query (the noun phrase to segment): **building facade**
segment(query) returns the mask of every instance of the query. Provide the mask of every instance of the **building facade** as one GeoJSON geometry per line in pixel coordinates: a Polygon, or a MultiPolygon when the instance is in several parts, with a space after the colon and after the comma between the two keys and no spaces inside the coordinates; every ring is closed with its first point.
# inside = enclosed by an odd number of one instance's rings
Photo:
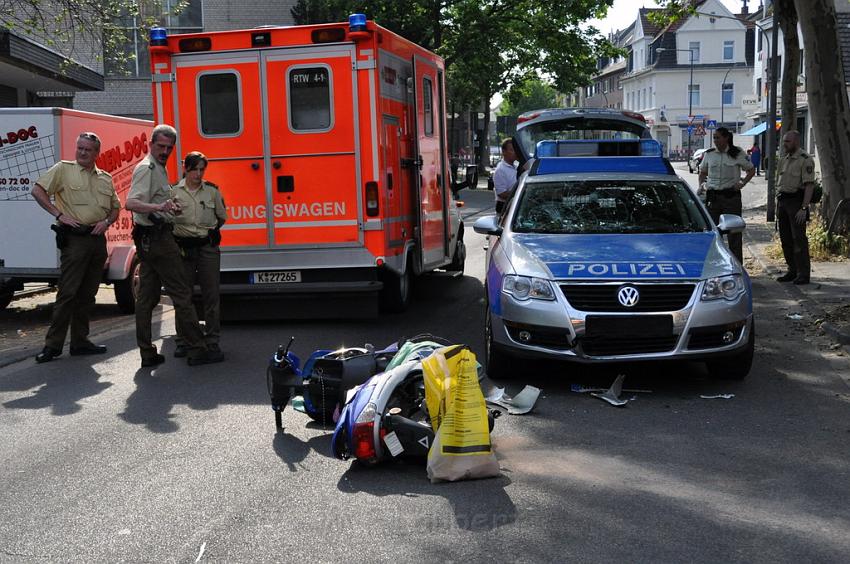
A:
{"type": "Polygon", "coordinates": [[[654,138],[660,141],[665,148],[665,154],[673,157],[691,154],[696,149],[711,146],[711,128],[723,126],[738,132],[746,123],[746,114],[742,107],[743,98],[752,94],[754,27],[744,14],[733,15],[719,0],[704,0],[695,2],[698,14],[660,28],[649,17],[654,10],[645,8],[639,9],[629,50],[628,70],[621,80],[623,87],[623,108],[643,114],[654,138]]]}

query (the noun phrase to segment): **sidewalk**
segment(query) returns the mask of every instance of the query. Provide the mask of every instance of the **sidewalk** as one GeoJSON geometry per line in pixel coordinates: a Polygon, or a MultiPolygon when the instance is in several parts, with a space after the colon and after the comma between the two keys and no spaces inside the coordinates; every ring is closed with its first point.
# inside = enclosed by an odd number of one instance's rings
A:
{"type": "MultiPolygon", "coordinates": [[[[832,262],[812,262],[811,284],[798,286],[790,283],[771,282],[781,287],[799,302],[801,308],[810,313],[814,320],[821,321],[820,326],[827,334],[846,348],[850,343],[850,260],[832,262]]],[[[767,256],[767,247],[772,243],[774,231],[774,222],[767,223],[765,207],[745,210],[744,216],[747,226],[744,236],[745,249],[755,260],[764,271],[769,279],[774,279],[785,272],[786,266],[783,260],[774,260],[767,256]]]]}

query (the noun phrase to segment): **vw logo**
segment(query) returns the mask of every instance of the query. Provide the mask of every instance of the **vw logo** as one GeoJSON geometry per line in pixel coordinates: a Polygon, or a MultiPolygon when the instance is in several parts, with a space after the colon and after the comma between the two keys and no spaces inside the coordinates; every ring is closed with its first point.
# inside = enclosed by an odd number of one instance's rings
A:
{"type": "Polygon", "coordinates": [[[617,297],[620,304],[625,307],[634,307],[639,301],[640,297],[638,289],[633,286],[623,286],[618,290],[617,297]]]}

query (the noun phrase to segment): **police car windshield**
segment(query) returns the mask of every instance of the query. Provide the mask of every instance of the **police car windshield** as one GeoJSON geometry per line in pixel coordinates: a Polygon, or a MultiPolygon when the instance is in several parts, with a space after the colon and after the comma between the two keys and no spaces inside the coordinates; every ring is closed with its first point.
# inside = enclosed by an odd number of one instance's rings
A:
{"type": "Polygon", "coordinates": [[[586,233],[680,233],[706,231],[709,227],[690,189],[679,181],[591,180],[593,181],[528,182],[521,193],[511,224],[512,231],[524,233],[577,234],[586,233]]]}
{"type": "Polygon", "coordinates": [[[517,131],[516,138],[526,156],[533,156],[538,142],[546,140],[572,140],[581,139],[590,140],[613,139],[634,140],[650,137],[646,127],[623,120],[598,118],[586,118],[582,117],[547,121],[530,124],[517,131]]]}

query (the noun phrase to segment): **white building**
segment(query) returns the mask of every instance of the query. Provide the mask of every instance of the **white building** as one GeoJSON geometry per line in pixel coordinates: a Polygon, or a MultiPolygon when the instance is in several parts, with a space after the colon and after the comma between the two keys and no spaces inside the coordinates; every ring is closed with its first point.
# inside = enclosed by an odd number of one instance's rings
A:
{"type": "MultiPolygon", "coordinates": [[[[746,113],[742,108],[742,98],[753,94],[754,27],[744,14],[734,15],[718,0],[703,0],[695,2],[698,11],[710,15],[692,16],[662,28],[651,22],[648,15],[656,10],[643,8],[639,10],[630,46],[629,70],[622,80],[624,109],[642,113],[651,127],[653,137],[661,142],[668,154],[685,153],[707,146],[711,144],[710,127],[716,124],[737,132],[745,125],[746,113]]],[[[747,140],[736,140],[736,145],[747,140]]]]}

